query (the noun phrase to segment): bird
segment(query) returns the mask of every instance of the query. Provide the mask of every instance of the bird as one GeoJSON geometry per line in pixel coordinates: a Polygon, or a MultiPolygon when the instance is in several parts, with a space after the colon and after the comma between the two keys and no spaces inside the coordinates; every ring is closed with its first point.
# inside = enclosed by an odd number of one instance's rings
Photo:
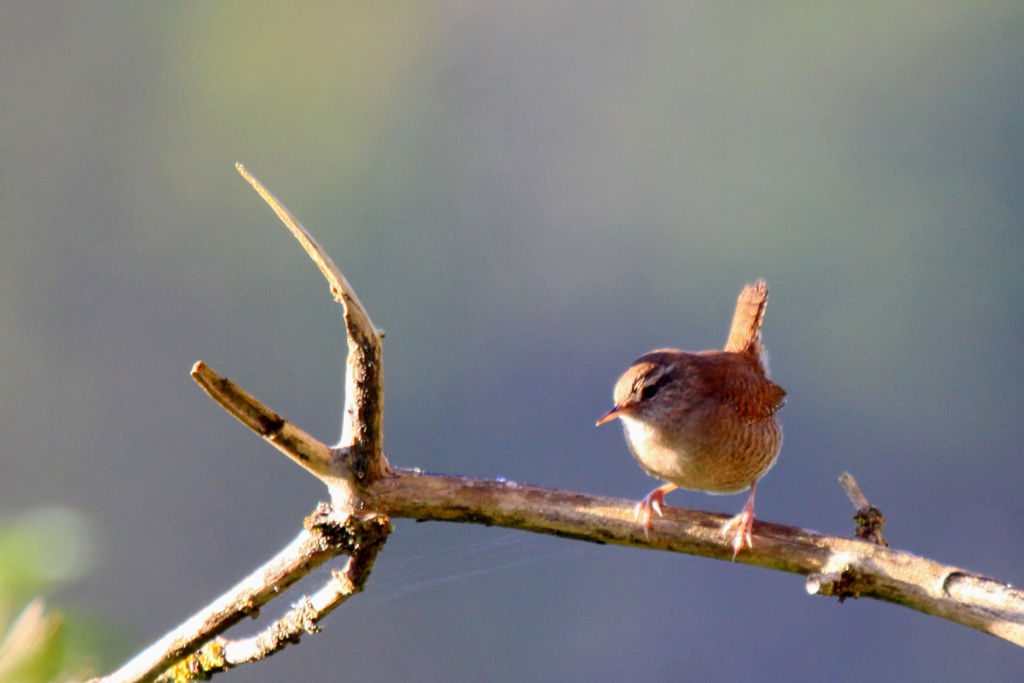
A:
{"type": "Polygon", "coordinates": [[[649,533],[652,510],[660,516],[665,494],[679,488],[717,494],[738,493],[750,489],[749,497],[742,511],[723,525],[721,531],[733,548],[733,560],[743,548],[753,548],[754,497],[758,482],[774,464],[782,446],[782,431],[775,414],[785,405],[786,392],[769,378],[768,358],[760,333],[768,297],[768,287],[762,278],[741,291],[724,350],[690,352],[669,348],[654,350],[639,357],[618,379],[613,392],[614,407],[597,421],[598,427],[617,418],[622,422],[630,452],[647,474],[666,483],[647,494],[636,506],[635,519],[642,524],[645,535],[649,533]]]}

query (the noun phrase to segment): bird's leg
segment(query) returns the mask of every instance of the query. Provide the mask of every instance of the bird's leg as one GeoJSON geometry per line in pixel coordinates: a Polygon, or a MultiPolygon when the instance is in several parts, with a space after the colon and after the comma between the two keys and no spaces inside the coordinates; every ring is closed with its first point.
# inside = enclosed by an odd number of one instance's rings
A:
{"type": "Polygon", "coordinates": [[[651,522],[651,511],[653,510],[660,516],[662,516],[661,505],[665,503],[663,499],[665,494],[678,488],[676,484],[667,483],[662,486],[652,491],[637,504],[634,511],[634,519],[642,524],[646,536],[648,536],[651,522]]]}
{"type": "Polygon", "coordinates": [[[754,517],[754,498],[757,481],[751,485],[751,491],[748,500],[740,514],[727,521],[721,528],[723,534],[728,538],[732,534],[733,556],[734,561],[739,551],[745,547],[752,548],[752,532],[754,517]]]}

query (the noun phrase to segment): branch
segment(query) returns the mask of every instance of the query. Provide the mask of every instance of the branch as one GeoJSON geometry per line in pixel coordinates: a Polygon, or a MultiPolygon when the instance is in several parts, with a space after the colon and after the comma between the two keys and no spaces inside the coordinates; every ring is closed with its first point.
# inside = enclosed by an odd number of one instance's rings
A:
{"type": "MultiPolygon", "coordinates": [[[[901,604],[975,628],[1024,646],[1024,593],[998,581],[882,546],[880,513],[866,502],[850,476],[843,484],[856,504],[862,537],[875,543],[831,537],[795,528],[756,522],[754,530],[759,539],[751,551],[739,554],[738,561],[808,576],[808,592],[839,597],[869,597],[901,604]]],[[[369,481],[362,501],[371,508],[395,517],[491,524],[602,543],[612,543],[690,553],[718,559],[732,559],[733,552],[719,531],[724,516],[668,507],[664,518],[655,520],[649,539],[633,520],[633,502],[561,491],[503,481],[490,481],[432,475],[411,471],[394,471],[389,475],[369,481]]],[[[336,268],[285,208],[240,168],[302,242],[334,287],[350,289],[336,268]]],[[[299,452],[314,452],[316,441],[296,429],[290,438],[273,442],[285,452],[294,445],[299,452]]],[[[238,394],[239,405],[228,410],[237,416],[267,413],[277,416],[246,394],[238,394]]],[[[345,308],[360,307],[353,293],[345,308]]],[[[350,372],[355,353],[349,352],[350,372]]]]}
{"type": "Polygon", "coordinates": [[[297,640],[302,632],[315,632],[317,622],[355,592],[361,591],[375,558],[390,531],[389,521],[365,503],[365,487],[392,473],[382,449],[383,378],[381,360],[381,332],[375,326],[340,270],[293,214],[239,163],[236,170],[251,184],[293,234],[326,277],[335,300],[343,305],[348,349],[342,439],[334,449],[322,444],[266,407],[234,383],[219,376],[200,361],[192,369],[193,378],[226,410],[324,482],[332,495],[332,512],[322,510],[307,521],[306,530],[274,559],[107,678],[95,681],[151,681],[164,671],[171,679],[186,679],[264,657],[297,640]],[[211,640],[246,616],[257,616],[259,608],[317,566],[341,552],[352,556],[346,570],[255,639],[235,642],[211,640]]]}
{"type": "Polygon", "coordinates": [[[341,440],[335,448],[331,466],[333,476],[323,479],[330,489],[336,511],[354,511],[360,508],[359,487],[388,474],[390,469],[382,449],[383,377],[381,358],[382,331],[376,328],[352,288],[332,260],[309,233],[277,198],[240,164],[235,167],[270,206],[303,247],[325,276],[335,299],[343,305],[348,347],[345,383],[345,405],[343,415],[341,440]]]}
{"type": "MultiPolygon", "coordinates": [[[[381,509],[393,517],[477,523],[507,527],[596,542],[679,552],[723,560],[732,560],[733,548],[719,531],[727,516],[673,507],[663,508],[664,517],[653,521],[649,540],[633,518],[634,502],[502,481],[479,480],[402,471],[378,483],[370,493],[381,509]]],[[[908,553],[861,541],[828,536],[797,528],[755,521],[754,548],[735,557],[738,562],[807,576],[807,592],[840,598],[865,597],[896,603],[1001,637],[1024,646],[1024,592],[996,580],[908,553]]]]}
{"type": "MultiPolygon", "coordinates": [[[[409,470],[395,470],[392,475],[374,482],[364,493],[375,509],[394,517],[493,525],[595,542],[673,551],[726,560],[732,559],[733,549],[719,531],[726,516],[674,507],[664,507],[664,517],[654,519],[648,539],[633,517],[635,502],[510,482],[427,474],[409,470]]],[[[807,592],[842,598],[867,597],[892,602],[996,635],[1019,645],[1024,645],[1024,593],[1005,584],[968,571],[862,541],[828,536],[797,528],[755,521],[753,548],[738,555],[735,561],[808,576],[807,592]]],[[[268,410],[254,400],[236,405],[233,414],[268,410]]],[[[316,447],[311,444],[301,445],[306,451],[316,447]]]]}
{"type": "MultiPolygon", "coordinates": [[[[390,528],[386,519],[376,515],[363,518],[338,519],[324,506],[306,521],[306,529],[272,559],[196,614],[131,660],[110,676],[94,679],[89,683],[141,683],[155,680],[158,675],[185,659],[213,638],[247,617],[257,618],[261,607],[328,560],[340,554],[350,554],[360,573],[353,578],[353,592],[360,589],[390,528]]],[[[313,616],[313,624],[340,602],[323,605],[313,616]]]]}
{"type": "Polygon", "coordinates": [[[279,416],[231,381],[218,375],[203,362],[199,361],[193,367],[191,373],[194,380],[219,404],[233,416],[330,487],[341,486],[346,477],[338,471],[334,450],[314,439],[307,433],[279,416]]]}
{"type": "Polygon", "coordinates": [[[174,680],[206,675],[272,654],[307,632],[315,632],[320,619],[364,586],[375,558],[390,531],[388,516],[501,526],[587,541],[672,551],[750,564],[806,576],[808,593],[840,598],[868,597],[899,604],[980,630],[1024,646],[1024,593],[994,579],[885,547],[881,535],[881,514],[869,506],[850,476],[844,484],[860,514],[869,509],[878,514],[860,522],[873,543],[827,536],[802,529],[755,521],[755,547],[735,557],[732,546],[719,531],[726,516],[666,506],[647,532],[633,519],[634,502],[499,480],[482,480],[390,468],[381,448],[383,381],[381,362],[381,332],[374,325],[337,267],[291,213],[238,163],[238,169],[268,203],[311,256],[330,283],[332,294],[344,306],[348,350],[342,440],[334,449],[323,444],[199,361],[191,375],[223,408],[329,486],[334,506],[307,519],[306,530],[270,562],[107,678],[94,681],[153,681],[163,672],[174,680]],[[259,608],[317,566],[341,552],[352,556],[345,570],[254,639],[231,641],[214,638],[244,617],[258,615],[259,608]]]}
{"type": "MultiPolygon", "coordinates": [[[[355,534],[356,542],[348,551],[351,555],[343,570],[333,572],[330,580],[312,596],[305,597],[291,610],[257,635],[241,640],[213,639],[196,652],[167,670],[157,681],[200,680],[208,678],[213,674],[266,658],[299,641],[302,635],[320,632],[319,622],[349,598],[364,589],[377,555],[382,548],[391,530],[386,518],[374,516],[357,522],[359,532],[355,534]]],[[[333,511],[322,509],[307,519],[307,527],[324,531],[333,525],[333,511]]],[[[347,525],[343,530],[350,533],[357,525],[347,525]]],[[[347,546],[348,534],[343,533],[341,543],[347,546]]],[[[331,532],[337,534],[337,528],[331,532]]]]}

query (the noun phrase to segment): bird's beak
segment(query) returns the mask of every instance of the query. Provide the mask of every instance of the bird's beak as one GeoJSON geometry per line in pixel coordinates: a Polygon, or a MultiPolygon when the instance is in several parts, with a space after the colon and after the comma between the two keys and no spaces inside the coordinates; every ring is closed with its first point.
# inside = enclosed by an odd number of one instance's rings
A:
{"type": "Polygon", "coordinates": [[[625,406],[616,406],[597,421],[596,426],[602,425],[618,417],[629,408],[625,406]]]}

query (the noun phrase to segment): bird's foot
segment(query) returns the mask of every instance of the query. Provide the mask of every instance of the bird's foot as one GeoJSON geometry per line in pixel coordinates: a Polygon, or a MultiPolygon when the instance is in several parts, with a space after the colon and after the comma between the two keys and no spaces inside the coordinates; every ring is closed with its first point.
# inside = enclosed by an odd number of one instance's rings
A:
{"type": "Polygon", "coordinates": [[[634,511],[634,520],[640,522],[647,534],[651,523],[652,510],[657,513],[659,517],[663,515],[661,508],[664,494],[659,488],[649,494],[636,505],[634,511]]]}
{"type": "Polygon", "coordinates": [[[721,528],[723,535],[727,537],[731,536],[733,551],[733,561],[739,552],[745,548],[752,548],[752,533],[754,518],[754,511],[752,503],[748,502],[739,515],[736,516],[727,521],[721,528]]]}
{"type": "Polygon", "coordinates": [[[649,538],[649,531],[651,524],[652,510],[657,513],[659,517],[663,516],[661,507],[664,503],[664,495],[678,487],[673,484],[666,484],[648,493],[636,506],[634,510],[634,519],[640,523],[644,530],[645,538],[649,538]]]}

